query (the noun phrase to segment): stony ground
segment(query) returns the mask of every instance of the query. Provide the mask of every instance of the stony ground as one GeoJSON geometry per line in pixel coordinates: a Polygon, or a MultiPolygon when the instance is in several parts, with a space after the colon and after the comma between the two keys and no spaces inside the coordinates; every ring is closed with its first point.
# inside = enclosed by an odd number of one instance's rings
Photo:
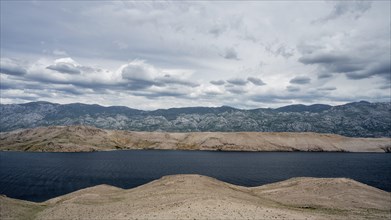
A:
{"type": "Polygon", "coordinates": [[[0,197],[1,219],[391,219],[391,194],[386,192],[349,179],[341,178],[296,178],[277,183],[256,187],[243,187],[230,184],[208,177],[197,175],[176,175],[165,177],[133,189],[126,190],[106,185],[101,185],[81,190],[40,203],[36,203],[0,197]]]}
{"type": "Polygon", "coordinates": [[[68,152],[95,151],[123,149],[162,149],[197,150],[245,151],[334,151],[357,152],[386,152],[391,151],[391,138],[350,138],[338,135],[313,133],[309,132],[303,133],[281,132],[282,133],[268,132],[201,132],[179,133],[151,132],[134,132],[114,130],[106,130],[85,126],[55,126],[38,128],[13,131],[13,132],[0,133],[0,150],[29,151],[68,152]]]}

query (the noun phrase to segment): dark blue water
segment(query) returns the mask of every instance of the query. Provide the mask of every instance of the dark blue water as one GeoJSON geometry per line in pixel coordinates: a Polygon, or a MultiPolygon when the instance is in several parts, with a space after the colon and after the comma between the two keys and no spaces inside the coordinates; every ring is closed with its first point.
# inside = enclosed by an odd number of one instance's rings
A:
{"type": "Polygon", "coordinates": [[[246,186],[255,186],[285,180],[292,177],[347,177],[387,191],[391,191],[391,154],[381,153],[354,153],[278,152],[221,152],[199,151],[167,151],[149,150],[147,151],[122,151],[79,153],[39,153],[17,152],[0,152],[0,194],[4,194],[9,197],[34,201],[42,201],[80,189],[100,184],[107,184],[125,188],[135,187],[166,175],[175,174],[200,174],[210,176],[231,183],[246,186]]]}

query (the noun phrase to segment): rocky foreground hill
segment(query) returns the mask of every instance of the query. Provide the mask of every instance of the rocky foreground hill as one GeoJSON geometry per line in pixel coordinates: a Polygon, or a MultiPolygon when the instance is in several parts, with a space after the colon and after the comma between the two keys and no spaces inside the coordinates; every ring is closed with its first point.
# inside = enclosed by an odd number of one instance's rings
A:
{"type": "Polygon", "coordinates": [[[391,137],[391,103],[371,103],[362,101],[338,106],[320,105],[320,104],[308,106],[302,105],[292,105],[274,109],[264,109],[242,110],[224,106],[215,108],[203,107],[162,109],[153,111],[145,111],[116,106],[106,107],[95,105],[89,105],[77,103],[64,105],[45,102],[34,102],[23,104],[14,104],[0,105],[0,131],[9,131],[24,128],[59,125],[88,125],[105,129],[140,131],[194,132],[216,131],[221,132],[247,132],[251,131],[262,132],[307,132],[330,133],[353,137],[391,137]]]}
{"type": "Polygon", "coordinates": [[[25,129],[0,133],[0,150],[27,151],[66,152],[99,151],[122,149],[147,149],[202,150],[225,151],[319,151],[354,152],[391,152],[391,138],[354,138],[331,134],[323,134],[308,132],[303,133],[281,132],[200,132],[177,133],[157,132],[134,132],[118,130],[107,130],[86,126],[52,126],[29,129],[25,129]]]}
{"type": "Polygon", "coordinates": [[[208,177],[197,175],[176,175],[165,177],[133,189],[126,190],[106,185],[101,185],[81,190],[40,203],[18,200],[0,196],[0,219],[391,219],[391,198],[390,193],[363,184],[350,179],[340,178],[295,178],[280,182],[256,187],[244,187],[230,184],[208,177]]]}

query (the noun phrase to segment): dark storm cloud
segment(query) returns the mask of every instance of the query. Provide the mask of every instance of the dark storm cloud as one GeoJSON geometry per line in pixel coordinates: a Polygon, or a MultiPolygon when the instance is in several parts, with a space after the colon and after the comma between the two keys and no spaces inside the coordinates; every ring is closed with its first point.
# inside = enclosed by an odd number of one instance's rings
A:
{"type": "Polygon", "coordinates": [[[300,62],[304,64],[325,64],[336,63],[341,62],[341,63],[349,61],[350,59],[346,56],[335,54],[331,54],[321,53],[319,54],[309,54],[304,56],[299,59],[300,62]]]}
{"type": "Polygon", "coordinates": [[[164,91],[162,92],[158,92],[152,93],[148,95],[145,96],[147,97],[183,97],[187,96],[187,93],[182,92],[178,91],[164,91]]]}
{"type": "Polygon", "coordinates": [[[17,85],[21,85],[19,84],[10,82],[10,81],[1,80],[0,87],[1,90],[18,89],[17,88],[21,89],[23,88],[17,85]]]}
{"type": "Polygon", "coordinates": [[[316,90],[321,91],[332,91],[338,89],[335,87],[321,87],[323,88],[319,88],[316,90]]]}
{"type": "Polygon", "coordinates": [[[346,74],[347,77],[351,79],[362,79],[371,77],[377,75],[382,77],[388,80],[391,80],[391,62],[390,60],[387,60],[379,62],[360,71],[354,72],[350,72],[346,74]]]}
{"type": "Polygon", "coordinates": [[[332,20],[334,20],[340,17],[348,14],[353,15],[354,19],[358,19],[364,13],[370,9],[371,7],[372,2],[370,1],[364,1],[358,0],[360,1],[338,1],[334,3],[334,6],[331,12],[326,16],[313,22],[314,23],[323,23],[332,20]]]}
{"type": "Polygon", "coordinates": [[[377,63],[377,64],[368,70],[368,73],[372,75],[390,75],[391,73],[391,61],[389,60],[385,60],[385,61],[377,63]]]}
{"type": "Polygon", "coordinates": [[[175,85],[179,85],[191,87],[195,87],[199,86],[199,84],[188,80],[180,79],[174,77],[170,75],[167,74],[163,77],[159,77],[154,80],[158,83],[161,83],[170,85],[171,84],[175,85]]]}
{"type": "Polygon", "coordinates": [[[76,95],[82,95],[86,94],[86,92],[82,90],[75,88],[69,87],[67,88],[56,88],[56,91],[58,91],[69,94],[76,95]]]}
{"type": "Polygon", "coordinates": [[[391,90],[391,83],[388,83],[379,87],[377,88],[384,90],[391,90]]]}
{"type": "Polygon", "coordinates": [[[318,79],[325,79],[333,77],[333,74],[328,72],[320,72],[322,73],[318,73],[318,79]]]}
{"type": "Polygon", "coordinates": [[[81,72],[77,67],[72,64],[66,63],[56,63],[58,64],[51,65],[45,68],[52,70],[54,70],[61,73],[72,74],[80,74],[81,72]]]}
{"type": "Polygon", "coordinates": [[[256,94],[258,95],[254,95],[250,96],[250,99],[255,102],[262,103],[287,103],[288,100],[288,102],[291,100],[284,99],[287,97],[280,96],[273,94],[256,94]]]}
{"type": "MultiPolygon", "coordinates": [[[[70,74],[67,68],[64,72],[64,68],[60,69],[64,63],[74,65],[72,63],[60,62],[56,59],[56,63],[48,66],[56,66],[56,71],[48,71],[47,69],[53,70],[53,68],[48,68],[42,65],[43,69],[35,68],[34,71],[28,71],[22,76],[12,76],[2,77],[1,90],[17,90],[32,91],[41,97],[45,97],[41,91],[48,93],[57,93],[66,96],[82,96],[88,94],[110,94],[115,91],[125,92],[132,95],[145,97],[151,99],[159,97],[175,97],[186,98],[189,93],[187,89],[199,86],[195,81],[191,81],[184,78],[179,78],[173,75],[167,74],[161,77],[155,77],[158,75],[162,75],[160,71],[152,66],[142,61],[134,61],[124,65],[119,69],[120,78],[112,79],[108,76],[116,74],[114,72],[86,66],[77,66],[80,74],[70,74]],[[54,65],[59,63],[62,65],[54,65]]],[[[11,92],[11,96],[5,95],[1,98],[5,98],[26,99],[32,96],[20,97],[13,97],[11,92]]],[[[76,62],[69,58],[68,61],[76,62]]]]}
{"type": "Polygon", "coordinates": [[[221,55],[226,59],[235,60],[239,60],[238,54],[236,50],[233,48],[226,48],[223,54],[221,55]]]}
{"type": "Polygon", "coordinates": [[[287,91],[292,92],[296,92],[300,91],[300,88],[296,86],[287,86],[286,89],[287,91]]]}
{"type": "Polygon", "coordinates": [[[246,80],[238,78],[233,78],[235,79],[231,79],[227,80],[227,82],[234,85],[243,86],[247,84],[249,82],[246,80]]]}
{"type": "Polygon", "coordinates": [[[309,77],[303,76],[298,76],[296,77],[295,77],[289,81],[292,84],[297,84],[301,85],[305,84],[309,84],[311,80],[309,77]]]}
{"type": "Polygon", "coordinates": [[[53,84],[43,84],[39,82],[31,82],[30,80],[26,80],[22,78],[17,78],[13,79],[9,78],[2,78],[1,83],[0,85],[2,90],[17,89],[23,90],[25,89],[29,89],[42,90],[53,84]]]}
{"type": "Polygon", "coordinates": [[[148,88],[154,85],[156,85],[156,83],[152,81],[143,80],[139,79],[127,79],[129,80],[125,83],[122,83],[127,90],[143,90],[148,88]]]}
{"type": "Polygon", "coordinates": [[[21,76],[26,74],[27,73],[26,69],[15,60],[10,59],[6,58],[2,58],[0,62],[0,73],[6,74],[9,75],[21,76]]]}
{"type": "Polygon", "coordinates": [[[210,81],[211,84],[216,85],[224,85],[225,83],[225,81],[223,80],[214,80],[210,81]]]}
{"type": "Polygon", "coordinates": [[[1,98],[14,99],[24,100],[31,101],[36,101],[41,100],[39,99],[43,97],[46,98],[52,97],[54,96],[50,93],[49,93],[47,89],[36,90],[30,89],[24,89],[24,92],[22,93],[16,93],[2,92],[1,97],[1,98]]]}
{"type": "Polygon", "coordinates": [[[22,75],[26,74],[26,70],[22,68],[14,67],[9,67],[1,66],[0,69],[0,73],[11,75],[22,75]]]}
{"type": "Polygon", "coordinates": [[[31,101],[40,101],[38,100],[42,97],[36,96],[20,95],[13,95],[5,94],[7,95],[3,95],[2,98],[9,98],[22,100],[31,101]]]}
{"type": "MultiPolygon", "coordinates": [[[[323,67],[329,73],[344,73],[356,71],[362,69],[364,64],[357,58],[353,58],[346,55],[341,55],[337,53],[321,53],[317,54],[311,54],[302,56],[298,61],[304,64],[309,65],[317,64],[323,67]]],[[[326,77],[318,77],[321,78],[328,78],[326,77]]]]}
{"type": "Polygon", "coordinates": [[[225,81],[223,80],[214,80],[210,81],[211,84],[219,86],[224,85],[225,85],[225,88],[232,88],[235,86],[244,86],[250,83],[257,86],[263,86],[267,84],[264,82],[259,78],[250,76],[247,79],[243,78],[232,78],[225,81]],[[227,83],[229,84],[226,84],[227,83]]]}
{"type": "Polygon", "coordinates": [[[248,77],[247,80],[255,85],[260,86],[266,85],[266,83],[264,83],[261,79],[254,77],[248,77]]]}
{"type": "Polygon", "coordinates": [[[212,91],[205,91],[207,92],[203,92],[205,93],[201,95],[202,97],[213,98],[216,96],[221,95],[221,94],[220,92],[212,91]]]}
{"type": "MultiPolygon", "coordinates": [[[[104,81],[103,79],[95,79],[89,78],[85,76],[83,77],[79,74],[71,74],[70,73],[71,77],[63,77],[57,73],[57,71],[52,73],[44,72],[44,70],[36,70],[33,72],[29,72],[20,80],[26,81],[30,81],[34,82],[39,83],[44,87],[45,84],[66,85],[73,85],[82,88],[89,88],[93,89],[106,88],[115,88],[113,83],[104,81]]],[[[117,86],[122,88],[121,83],[117,83],[116,87],[117,86]]]]}
{"type": "MultiPolygon", "coordinates": [[[[333,73],[342,73],[346,75],[349,79],[360,79],[369,78],[375,76],[379,76],[390,80],[390,75],[391,73],[390,68],[391,62],[389,59],[389,55],[385,54],[379,57],[371,57],[371,54],[365,54],[365,50],[359,54],[360,57],[344,55],[341,55],[336,52],[332,54],[320,53],[316,54],[305,54],[298,60],[302,63],[308,65],[317,65],[319,68],[318,78],[329,78],[333,76],[333,73]]],[[[379,51],[381,50],[379,47],[379,51]]]]}
{"type": "MultiPolygon", "coordinates": [[[[220,105],[228,100],[238,106],[262,105],[261,100],[267,103],[288,103],[328,101],[334,103],[340,100],[334,97],[351,97],[365,90],[369,102],[375,100],[382,95],[389,95],[390,76],[389,59],[390,43],[389,6],[389,1],[356,1],[278,2],[271,4],[261,1],[252,1],[245,5],[238,2],[188,1],[180,3],[145,1],[140,2],[106,1],[1,1],[1,56],[30,60],[12,65],[1,65],[1,93],[18,94],[29,93],[44,97],[41,91],[55,95],[52,100],[67,102],[72,100],[115,104],[121,100],[123,104],[145,108],[172,107],[176,105],[220,105]],[[310,84],[298,81],[291,84],[276,79],[289,80],[299,75],[311,78],[310,84]],[[69,56],[77,58],[91,67],[63,58],[69,56]],[[360,88],[350,80],[346,81],[345,76],[349,79],[361,79],[360,88]],[[159,100],[149,101],[158,97],[173,97],[159,100]],[[308,25],[312,20],[317,20],[317,25],[308,25]],[[101,66],[109,70],[99,69],[91,66],[101,66]],[[211,98],[202,98],[205,93],[211,98]],[[141,58],[144,62],[134,62],[141,58]],[[280,16],[282,11],[286,16],[280,16]],[[59,58],[56,62],[50,61],[59,58]],[[263,65],[258,65],[261,60],[263,65]]],[[[13,102],[12,97],[4,102],[13,102]]]]}

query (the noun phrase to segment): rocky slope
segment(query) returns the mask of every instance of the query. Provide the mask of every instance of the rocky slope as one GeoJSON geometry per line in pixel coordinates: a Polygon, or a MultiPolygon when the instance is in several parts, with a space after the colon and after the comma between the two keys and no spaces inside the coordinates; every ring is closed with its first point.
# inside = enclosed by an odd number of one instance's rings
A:
{"type": "Polygon", "coordinates": [[[0,219],[391,219],[391,195],[387,192],[368,186],[350,179],[340,178],[296,178],[273,184],[250,188],[233,185],[208,177],[197,175],[176,175],[165,177],[133,189],[126,190],[106,185],[101,185],[81,190],[40,203],[35,203],[13,199],[5,197],[0,197],[0,219]]]}
{"type": "Polygon", "coordinates": [[[202,131],[237,132],[251,131],[262,132],[307,132],[330,133],[353,137],[391,137],[391,103],[379,103],[357,102],[339,106],[319,105],[295,105],[287,106],[276,109],[264,109],[242,110],[224,106],[216,108],[200,107],[163,109],[152,111],[144,111],[117,106],[107,107],[96,105],[88,105],[79,103],[63,105],[45,102],[31,102],[33,103],[0,105],[0,131],[9,131],[24,128],[30,128],[54,125],[88,125],[105,129],[110,129],[140,131],[196,132],[202,131]]]}
{"type": "Polygon", "coordinates": [[[391,149],[391,138],[351,138],[338,135],[328,134],[321,134],[308,132],[304,133],[296,133],[284,132],[280,133],[270,132],[200,132],[178,133],[154,132],[136,132],[113,130],[106,130],[85,126],[52,126],[6,132],[0,133],[0,150],[29,151],[70,152],[111,150],[118,149],[165,149],[188,150],[210,150],[233,151],[335,151],[358,152],[389,152],[391,149]]]}

